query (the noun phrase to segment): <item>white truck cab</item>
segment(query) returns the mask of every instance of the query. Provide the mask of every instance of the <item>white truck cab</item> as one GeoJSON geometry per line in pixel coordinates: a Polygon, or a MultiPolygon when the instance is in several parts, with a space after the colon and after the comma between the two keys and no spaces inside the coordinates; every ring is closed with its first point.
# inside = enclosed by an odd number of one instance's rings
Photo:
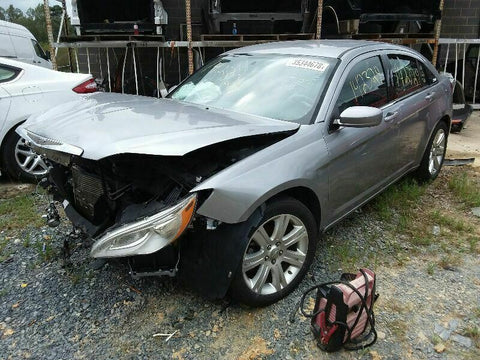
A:
{"type": "Polygon", "coordinates": [[[51,69],[52,69],[52,65],[49,59],[50,55],[45,53],[31,32],[26,28],[24,26],[5,21],[0,20],[0,56],[10,58],[27,63],[36,65],[51,69]]]}

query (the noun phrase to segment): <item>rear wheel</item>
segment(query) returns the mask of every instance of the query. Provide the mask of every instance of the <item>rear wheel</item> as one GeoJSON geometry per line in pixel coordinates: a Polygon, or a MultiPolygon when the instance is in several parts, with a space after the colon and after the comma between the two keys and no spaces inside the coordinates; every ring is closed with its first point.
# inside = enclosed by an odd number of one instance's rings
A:
{"type": "Polygon", "coordinates": [[[41,157],[33,151],[30,147],[26,145],[25,140],[18,135],[14,130],[7,134],[7,135],[3,149],[3,162],[4,168],[10,177],[16,180],[20,179],[26,181],[33,182],[37,181],[46,175],[48,170],[48,166],[41,157]]]}
{"type": "Polygon", "coordinates": [[[444,161],[446,151],[448,135],[448,128],[446,122],[440,121],[437,125],[434,130],[428,144],[420,165],[415,174],[415,176],[419,181],[424,182],[433,180],[438,176],[444,161]]]}
{"type": "Polygon", "coordinates": [[[311,213],[305,205],[292,198],[281,198],[268,204],[262,220],[249,239],[242,261],[232,282],[231,289],[232,296],[241,302],[251,306],[264,306],[276,302],[291,292],[299,283],[305,275],[314,258],[316,243],[316,223],[311,213]]]}

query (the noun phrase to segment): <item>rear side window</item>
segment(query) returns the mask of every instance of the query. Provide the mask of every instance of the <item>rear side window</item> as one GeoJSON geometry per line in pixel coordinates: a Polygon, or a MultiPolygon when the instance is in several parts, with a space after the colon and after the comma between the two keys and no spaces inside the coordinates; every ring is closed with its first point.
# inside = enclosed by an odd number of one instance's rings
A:
{"type": "Polygon", "coordinates": [[[0,56],[5,57],[16,57],[15,51],[9,35],[5,34],[0,34],[0,56]]]}
{"type": "Polygon", "coordinates": [[[16,78],[16,77],[20,72],[21,70],[16,68],[4,66],[5,65],[0,65],[0,83],[2,83],[10,81],[16,78]]]}
{"type": "Polygon", "coordinates": [[[412,93],[424,87],[429,83],[424,67],[419,64],[416,59],[408,56],[390,54],[388,57],[392,70],[394,91],[393,96],[396,99],[412,93]]]}
{"type": "Polygon", "coordinates": [[[347,108],[353,106],[365,106],[380,107],[387,103],[387,88],[385,76],[381,61],[378,56],[376,56],[361,61],[353,67],[349,73],[338,98],[336,107],[340,113],[347,108]]]}

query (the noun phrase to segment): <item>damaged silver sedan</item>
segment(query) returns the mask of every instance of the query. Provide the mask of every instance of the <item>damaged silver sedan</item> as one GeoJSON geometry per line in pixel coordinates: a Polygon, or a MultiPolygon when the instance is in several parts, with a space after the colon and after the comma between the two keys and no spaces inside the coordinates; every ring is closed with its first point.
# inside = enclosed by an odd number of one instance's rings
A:
{"type": "Polygon", "coordinates": [[[230,51],[215,59],[188,78],[164,100],[116,94],[95,94],[58,107],[28,120],[18,131],[38,153],[47,158],[52,165],[45,184],[62,204],[73,225],[95,240],[91,253],[95,258],[127,258],[135,275],[177,275],[209,297],[223,297],[229,289],[233,297],[249,305],[266,305],[281,299],[297,286],[313,261],[318,235],[412,170],[421,181],[435,179],[442,166],[452,114],[451,85],[421,55],[404,47],[359,41],[298,41],[254,46],[230,51]]]}

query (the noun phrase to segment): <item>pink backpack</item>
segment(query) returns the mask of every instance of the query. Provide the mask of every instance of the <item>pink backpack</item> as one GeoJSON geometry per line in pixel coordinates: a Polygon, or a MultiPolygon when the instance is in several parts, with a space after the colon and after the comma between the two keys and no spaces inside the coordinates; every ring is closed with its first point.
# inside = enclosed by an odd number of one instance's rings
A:
{"type": "Polygon", "coordinates": [[[343,274],[340,281],[329,282],[314,286],[306,291],[301,298],[300,307],[302,314],[307,317],[311,318],[311,329],[319,347],[329,352],[338,350],[342,347],[348,350],[354,350],[370,346],[376,341],[377,335],[374,327],[375,323],[373,305],[379,295],[375,295],[376,285],[375,273],[368,269],[360,269],[357,274],[343,274]],[[314,309],[312,313],[308,313],[304,310],[305,300],[308,294],[315,289],[317,290],[314,309]]]}

